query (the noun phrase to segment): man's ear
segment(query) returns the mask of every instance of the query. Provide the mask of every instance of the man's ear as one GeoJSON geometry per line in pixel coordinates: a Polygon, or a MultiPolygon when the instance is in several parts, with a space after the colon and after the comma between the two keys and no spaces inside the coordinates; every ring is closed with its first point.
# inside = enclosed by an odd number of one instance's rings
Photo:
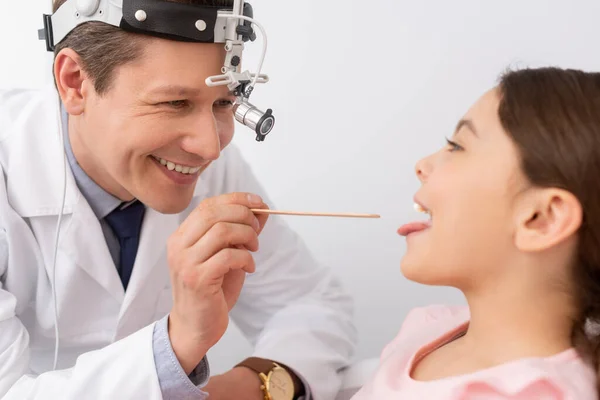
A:
{"type": "Polygon", "coordinates": [[[565,190],[553,188],[541,188],[539,189],[531,189],[530,193],[521,200],[517,215],[517,226],[515,238],[515,244],[518,249],[529,252],[541,251],[552,247],[564,241],[576,233],[582,223],[583,213],[581,205],[577,198],[571,193],[565,190]]]}
{"type": "Polygon", "coordinates": [[[72,115],[79,115],[83,113],[85,106],[85,91],[88,77],[83,68],[80,56],[76,52],[69,48],[65,48],[59,52],[54,61],[54,75],[58,91],[62,101],[68,113],[72,115]]]}

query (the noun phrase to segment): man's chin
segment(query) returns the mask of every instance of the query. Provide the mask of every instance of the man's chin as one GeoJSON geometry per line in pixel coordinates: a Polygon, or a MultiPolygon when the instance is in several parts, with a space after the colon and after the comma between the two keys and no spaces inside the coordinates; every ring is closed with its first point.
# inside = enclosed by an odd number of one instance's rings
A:
{"type": "Polygon", "coordinates": [[[156,168],[164,168],[152,159],[153,166],[141,176],[136,181],[133,187],[138,199],[148,207],[162,214],[175,214],[180,213],[189,207],[196,190],[200,173],[194,177],[190,176],[189,182],[179,183],[175,182],[171,179],[163,172],[156,168]]]}
{"type": "Polygon", "coordinates": [[[174,193],[168,196],[164,193],[156,193],[160,196],[153,196],[145,198],[139,196],[139,200],[148,207],[162,214],[177,214],[182,212],[187,208],[188,208],[192,200],[193,194],[193,190],[188,194],[178,193],[174,193]]]}
{"type": "Polygon", "coordinates": [[[150,207],[159,213],[168,215],[181,213],[181,212],[185,210],[186,207],[164,207],[160,208],[150,207]]]}

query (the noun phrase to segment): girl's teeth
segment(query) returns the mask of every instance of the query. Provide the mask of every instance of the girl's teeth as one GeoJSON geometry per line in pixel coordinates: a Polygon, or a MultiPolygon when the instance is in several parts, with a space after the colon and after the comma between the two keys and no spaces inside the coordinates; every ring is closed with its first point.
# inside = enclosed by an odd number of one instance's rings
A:
{"type": "Polygon", "coordinates": [[[428,214],[429,218],[431,218],[431,212],[419,204],[418,203],[414,203],[414,207],[417,212],[425,213],[428,214]]]}
{"type": "Polygon", "coordinates": [[[158,157],[154,156],[154,158],[158,161],[164,166],[168,168],[169,170],[178,172],[184,174],[195,174],[202,168],[200,167],[192,167],[180,165],[174,163],[158,157]]]}
{"type": "Polygon", "coordinates": [[[423,208],[420,204],[416,203],[414,203],[414,207],[417,212],[427,213],[427,210],[423,208]]]}

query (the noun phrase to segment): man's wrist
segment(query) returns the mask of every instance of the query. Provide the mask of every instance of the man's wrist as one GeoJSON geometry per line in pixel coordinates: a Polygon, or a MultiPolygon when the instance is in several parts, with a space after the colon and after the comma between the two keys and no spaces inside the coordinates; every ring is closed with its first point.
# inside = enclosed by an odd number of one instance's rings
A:
{"type": "Polygon", "coordinates": [[[168,316],[168,333],[173,351],[186,375],[188,375],[195,369],[205,356],[208,350],[197,344],[189,341],[185,335],[180,335],[173,329],[173,325],[171,320],[171,316],[168,316]]]}
{"type": "Polygon", "coordinates": [[[262,384],[262,381],[259,376],[255,372],[248,368],[240,366],[241,367],[234,367],[229,373],[231,376],[233,382],[237,385],[243,386],[245,388],[243,392],[247,394],[247,400],[264,400],[264,393],[261,388],[262,384]]]}
{"type": "MultiPolygon", "coordinates": [[[[304,385],[301,380],[292,369],[285,365],[279,362],[271,360],[256,357],[252,357],[243,361],[237,365],[234,369],[241,368],[246,369],[251,372],[256,376],[259,381],[259,388],[262,383],[258,376],[259,372],[252,368],[244,364],[249,362],[253,364],[263,364],[271,366],[275,367],[274,366],[275,363],[286,370],[286,371],[290,376],[293,382],[294,388],[294,400],[306,394],[304,385]]],[[[268,375],[268,371],[259,371],[268,375]]]]}
{"type": "Polygon", "coordinates": [[[240,367],[241,368],[234,368],[222,374],[212,376],[203,390],[208,393],[210,399],[219,400],[264,400],[264,395],[261,386],[261,381],[257,374],[248,369],[240,367]]]}

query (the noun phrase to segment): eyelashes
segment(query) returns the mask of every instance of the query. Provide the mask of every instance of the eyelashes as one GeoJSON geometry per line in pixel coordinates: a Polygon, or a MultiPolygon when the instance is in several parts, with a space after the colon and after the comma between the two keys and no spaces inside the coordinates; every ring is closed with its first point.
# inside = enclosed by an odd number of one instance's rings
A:
{"type": "Polygon", "coordinates": [[[465,150],[464,149],[461,145],[460,145],[453,141],[447,138],[446,139],[447,144],[448,148],[448,151],[452,152],[465,150]]]}

